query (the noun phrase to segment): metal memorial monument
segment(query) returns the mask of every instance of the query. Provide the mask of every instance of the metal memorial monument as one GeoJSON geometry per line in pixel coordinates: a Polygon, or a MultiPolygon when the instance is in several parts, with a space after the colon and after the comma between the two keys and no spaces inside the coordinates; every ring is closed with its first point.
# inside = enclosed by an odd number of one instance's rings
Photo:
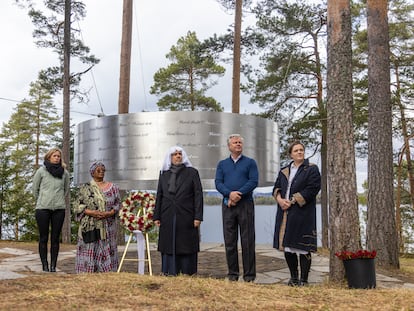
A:
{"type": "Polygon", "coordinates": [[[241,134],[245,139],[243,154],[256,160],[259,170],[259,187],[272,186],[279,168],[279,144],[277,123],[255,116],[218,112],[184,111],[164,111],[162,112],[145,112],[114,115],[89,120],[78,124],[75,130],[74,157],[74,181],[76,185],[90,181],[89,168],[92,162],[97,160],[104,161],[106,168],[105,178],[115,183],[123,190],[156,190],[159,174],[166,153],[170,146],[179,145],[185,149],[194,167],[198,169],[204,189],[215,189],[214,182],[215,172],[218,161],[229,156],[227,144],[227,138],[230,134],[237,133],[241,134]]]}

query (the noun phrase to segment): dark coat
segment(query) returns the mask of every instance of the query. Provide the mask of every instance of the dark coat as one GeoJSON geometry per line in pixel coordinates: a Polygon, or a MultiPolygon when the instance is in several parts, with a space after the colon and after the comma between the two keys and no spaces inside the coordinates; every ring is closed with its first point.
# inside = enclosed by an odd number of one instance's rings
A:
{"type": "MultiPolygon", "coordinates": [[[[284,211],[278,206],[276,217],[274,240],[273,246],[277,249],[281,250],[285,247],[289,247],[312,252],[317,250],[316,212],[316,197],[320,189],[321,183],[321,179],[318,167],[314,164],[310,164],[307,158],[299,168],[292,182],[290,190],[290,197],[295,198],[296,202],[286,212],[286,217],[284,217],[284,211]]],[[[274,196],[279,192],[284,199],[288,187],[288,181],[290,170],[290,164],[280,170],[273,189],[274,196]]]]}
{"type": "Polygon", "coordinates": [[[175,194],[168,193],[168,185],[171,174],[171,171],[165,171],[161,174],[158,182],[158,186],[154,216],[154,220],[160,220],[158,250],[164,254],[173,254],[173,238],[175,235],[175,254],[180,255],[195,253],[199,251],[199,229],[194,227],[194,220],[203,220],[203,196],[202,187],[198,171],[194,168],[190,167],[186,167],[177,174],[176,181],[177,188],[175,194]],[[174,215],[176,215],[176,223],[174,227],[174,215]]]}

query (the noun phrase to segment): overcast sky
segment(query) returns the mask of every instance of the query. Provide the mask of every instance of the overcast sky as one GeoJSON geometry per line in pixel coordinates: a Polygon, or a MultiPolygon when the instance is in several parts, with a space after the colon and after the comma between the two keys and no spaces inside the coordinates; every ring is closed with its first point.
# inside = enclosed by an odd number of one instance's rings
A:
{"type": "MultiPolygon", "coordinates": [[[[134,0],[131,75],[130,112],[157,111],[157,98],[149,93],[154,73],[161,68],[167,66],[168,62],[165,56],[180,37],[185,36],[188,31],[195,31],[200,42],[214,34],[222,34],[234,23],[234,16],[223,10],[216,0],[134,0]]],[[[101,61],[83,80],[82,87],[91,90],[88,105],[71,102],[71,119],[74,124],[93,118],[103,110],[105,115],[117,114],[118,104],[120,51],[122,18],[122,0],[84,0],[87,10],[87,17],[79,24],[84,42],[101,61]]],[[[38,71],[56,63],[56,55],[47,49],[36,48],[32,35],[33,27],[26,11],[13,4],[15,0],[0,0],[0,38],[2,45],[0,52],[1,65],[0,70],[0,125],[8,121],[16,102],[28,97],[29,84],[37,79],[38,71]]],[[[209,91],[209,95],[215,97],[224,107],[226,112],[231,112],[231,67],[228,67],[224,78],[220,79],[218,85],[209,91]]],[[[248,102],[248,97],[242,95],[240,113],[256,112],[261,110],[248,102]]],[[[357,165],[358,187],[361,192],[361,184],[366,178],[365,165],[358,161],[357,165]]],[[[58,95],[55,100],[56,106],[62,112],[62,96],[58,95]]],[[[253,16],[245,16],[243,26],[254,22],[253,16]]],[[[44,0],[36,0],[40,3],[44,0]]]]}
{"type": "MultiPolygon", "coordinates": [[[[159,69],[168,65],[166,55],[179,38],[186,35],[188,31],[195,31],[200,42],[216,33],[221,35],[233,24],[234,16],[225,11],[215,0],[134,0],[134,19],[132,45],[130,107],[130,112],[138,112],[143,110],[154,111],[158,110],[156,105],[157,97],[149,94],[149,90],[153,82],[153,75],[159,69]]],[[[101,112],[101,106],[105,115],[116,114],[118,109],[119,73],[122,15],[122,0],[84,0],[87,10],[87,17],[79,24],[84,42],[101,61],[93,70],[91,74],[85,76],[82,83],[83,88],[91,89],[89,105],[71,102],[71,120],[75,124],[91,118],[101,112]],[[82,112],[92,115],[77,113],[82,112]]],[[[2,48],[0,50],[1,67],[0,84],[0,103],[3,109],[0,110],[0,123],[7,122],[17,101],[27,98],[30,83],[36,80],[39,71],[56,63],[56,55],[49,50],[35,47],[32,35],[33,27],[26,10],[16,6],[13,0],[0,0],[1,17],[0,22],[2,48]]],[[[227,111],[231,112],[231,68],[227,68],[225,77],[219,79],[219,83],[209,91],[209,95],[215,97],[227,111]]],[[[240,113],[250,113],[259,109],[249,103],[247,96],[242,96],[240,113]]],[[[62,111],[62,95],[56,97],[56,106],[62,111]]],[[[245,25],[254,19],[246,17],[245,25]]],[[[39,4],[44,0],[38,0],[39,4]]]]}

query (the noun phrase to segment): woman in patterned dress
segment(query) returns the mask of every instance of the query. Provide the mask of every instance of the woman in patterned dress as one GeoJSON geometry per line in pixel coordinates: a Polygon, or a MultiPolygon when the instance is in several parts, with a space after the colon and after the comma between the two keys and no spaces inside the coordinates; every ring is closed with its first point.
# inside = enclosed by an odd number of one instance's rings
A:
{"type": "Polygon", "coordinates": [[[104,272],[117,271],[118,265],[117,236],[117,226],[116,217],[118,213],[120,205],[120,199],[119,188],[114,184],[104,180],[105,170],[105,165],[101,162],[95,162],[90,166],[91,181],[85,184],[80,187],[77,201],[75,205],[75,217],[80,222],[77,247],[76,264],[76,272],[81,273],[104,272]]]}

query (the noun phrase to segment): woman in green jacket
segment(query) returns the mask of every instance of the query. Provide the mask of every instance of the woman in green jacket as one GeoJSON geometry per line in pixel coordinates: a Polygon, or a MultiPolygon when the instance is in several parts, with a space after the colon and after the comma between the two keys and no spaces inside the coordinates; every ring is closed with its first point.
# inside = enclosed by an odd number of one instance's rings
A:
{"type": "Polygon", "coordinates": [[[69,173],[65,170],[66,165],[62,160],[62,151],[57,148],[53,148],[46,153],[44,160],[44,165],[36,171],[33,182],[33,191],[36,201],[36,210],[35,215],[39,232],[39,253],[43,271],[56,272],[56,266],[60,242],[60,236],[65,216],[65,207],[66,209],[65,197],[69,190],[69,173]],[[51,260],[50,271],[47,258],[47,248],[49,233],[49,226],[51,229],[50,235],[51,239],[51,247],[50,245],[51,260]]]}

